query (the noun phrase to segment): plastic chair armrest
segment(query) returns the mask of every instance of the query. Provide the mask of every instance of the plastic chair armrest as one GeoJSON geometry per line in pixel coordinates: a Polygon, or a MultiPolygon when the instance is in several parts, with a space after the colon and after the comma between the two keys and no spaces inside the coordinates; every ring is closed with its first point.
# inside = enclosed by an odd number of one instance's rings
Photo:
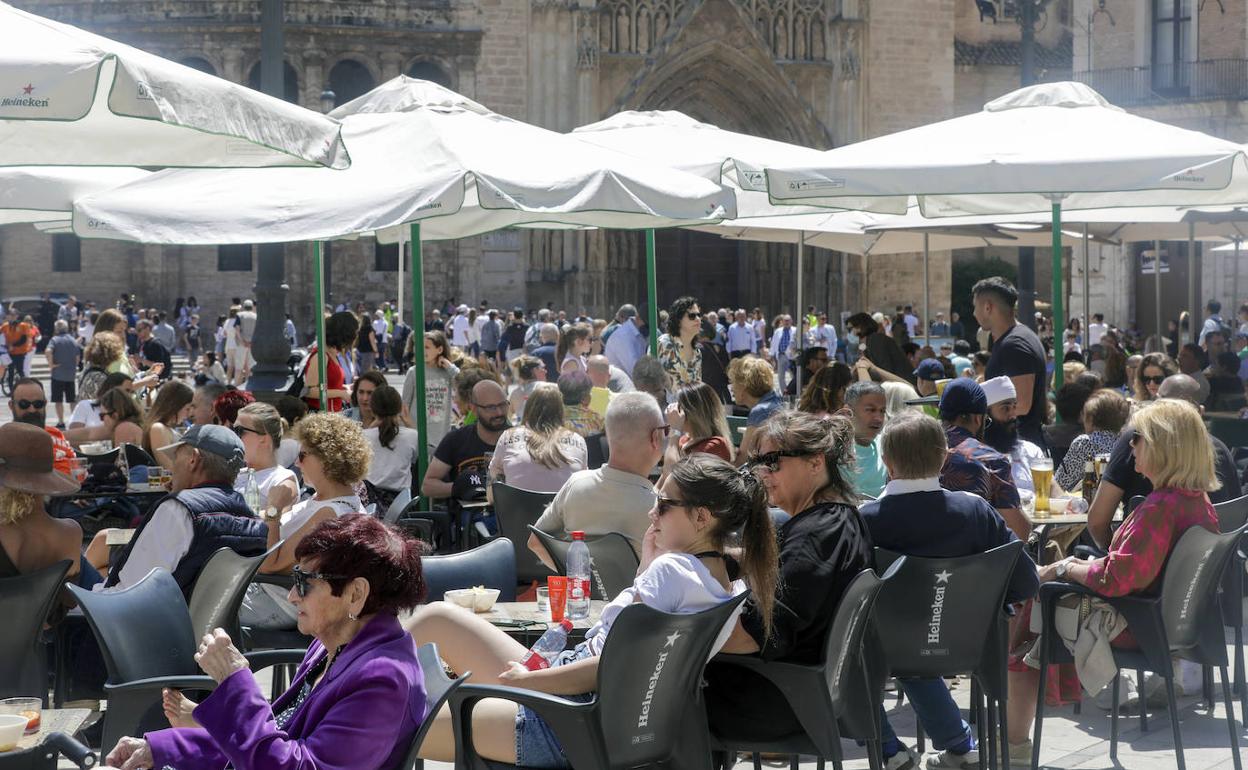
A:
{"type": "Polygon", "coordinates": [[[256,573],[252,579],[252,583],[272,585],[289,590],[293,585],[293,579],[288,574],[276,573],[256,573]]]}
{"type": "Polygon", "coordinates": [[[130,693],[148,690],[159,690],[164,688],[212,691],[218,686],[216,680],[206,675],[187,675],[185,676],[176,676],[154,677],[115,684],[105,683],[104,688],[106,694],[117,694],[130,693]]]}
{"type": "Polygon", "coordinates": [[[299,665],[307,655],[307,649],[290,648],[292,649],[273,649],[250,651],[243,653],[252,672],[279,665],[299,665]]]}
{"type": "Polygon", "coordinates": [[[450,706],[456,745],[457,766],[466,767],[480,766],[472,739],[471,715],[476,703],[487,698],[500,698],[532,709],[545,721],[558,738],[571,767],[598,767],[607,765],[607,754],[604,740],[596,722],[597,712],[596,698],[588,703],[580,703],[558,696],[507,686],[464,684],[450,692],[450,706]]]}

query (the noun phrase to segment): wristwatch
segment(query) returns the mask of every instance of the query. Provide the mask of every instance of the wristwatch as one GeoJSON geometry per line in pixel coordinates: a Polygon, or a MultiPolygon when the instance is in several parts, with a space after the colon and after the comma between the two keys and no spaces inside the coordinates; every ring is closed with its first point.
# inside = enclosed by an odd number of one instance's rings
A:
{"type": "Polygon", "coordinates": [[[280,520],[281,515],[281,511],[274,506],[270,506],[263,511],[262,515],[262,519],[267,522],[275,522],[280,520]]]}
{"type": "Polygon", "coordinates": [[[1064,580],[1069,572],[1069,565],[1064,561],[1057,563],[1055,573],[1057,578],[1064,580]]]}

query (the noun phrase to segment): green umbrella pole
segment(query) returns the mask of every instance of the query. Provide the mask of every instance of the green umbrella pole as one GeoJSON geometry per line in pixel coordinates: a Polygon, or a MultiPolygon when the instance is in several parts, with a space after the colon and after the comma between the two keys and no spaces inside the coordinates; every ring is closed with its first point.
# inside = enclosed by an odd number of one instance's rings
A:
{"type": "Polygon", "coordinates": [[[649,348],[651,355],[657,357],[658,335],[657,283],[656,272],[656,251],[655,230],[649,229],[645,232],[646,250],[646,272],[648,307],[649,348]]]}
{"type": "Polygon", "coordinates": [[[325,334],[324,297],[325,292],[324,279],[323,244],[317,240],[313,245],[315,277],[315,290],[316,304],[314,309],[316,321],[318,373],[318,399],[321,411],[328,411],[327,388],[327,350],[325,344],[325,334]]]}
{"type": "MultiPolygon", "coordinates": [[[[418,433],[418,454],[419,472],[422,476],[418,484],[423,482],[423,474],[427,472],[429,465],[428,436],[428,420],[426,398],[426,377],[424,357],[423,319],[424,315],[423,269],[421,232],[419,223],[412,223],[410,227],[411,261],[411,285],[412,335],[419,335],[420,344],[414,344],[415,390],[419,407],[414,416],[418,433]]],[[[421,494],[418,498],[418,510],[427,510],[427,499],[421,494]]]]}
{"type": "Polygon", "coordinates": [[[1063,370],[1058,353],[1061,349],[1064,325],[1062,257],[1061,200],[1054,199],[1052,206],[1052,299],[1054,342],[1054,389],[1059,389],[1063,383],[1063,370]]]}

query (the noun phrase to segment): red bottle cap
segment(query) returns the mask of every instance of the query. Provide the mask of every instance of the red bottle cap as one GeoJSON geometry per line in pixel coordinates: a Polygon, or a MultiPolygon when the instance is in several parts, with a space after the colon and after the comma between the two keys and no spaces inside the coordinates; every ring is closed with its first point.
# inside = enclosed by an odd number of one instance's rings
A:
{"type": "Polygon", "coordinates": [[[566,616],[560,620],[560,624],[564,629],[565,631],[570,632],[573,630],[573,622],[566,616]]]}
{"type": "Polygon", "coordinates": [[[585,533],[580,530],[571,532],[572,540],[575,541],[579,540],[582,541],[585,539],[585,533]]]}

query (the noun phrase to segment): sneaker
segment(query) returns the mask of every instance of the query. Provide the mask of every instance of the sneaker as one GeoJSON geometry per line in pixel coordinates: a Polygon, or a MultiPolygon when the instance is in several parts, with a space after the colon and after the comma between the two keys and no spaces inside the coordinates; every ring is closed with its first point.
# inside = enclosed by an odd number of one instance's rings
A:
{"type": "Polygon", "coordinates": [[[1183,696],[1203,696],[1203,669],[1201,665],[1185,659],[1174,659],[1176,685],[1179,694],[1183,696]]]}
{"type": "Polygon", "coordinates": [[[927,770],[977,770],[980,766],[978,750],[971,750],[962,754],[955,753],[951,750],[947,749],[933,754],[926,755],[924,765],[927,770]]]}
{"type": "Polygon", "coordinates": [[[1146,673],[1143,689],[1145,701],[1149,708],[1162,709],[1168,708],[1168,700],[1167,691],[1165,685],[1165,679],[1159,675],[1151,673],[1146,673]]]}
{"type": "Polygon", "coordinates": [[[917,767],[920,758],[913,748],[903,745],[902,750],[892,756],[885,759],[884,766],[884,770],[912,770],[917,767]]]}
{"type": "Polygon", "coordinates": [[[1030,766],[1033,750],[1033,745],[1032,740],[1028,739],[1023,742],[1018,744],[1009,744],[1009,756],[1012,766],[1016,763],[1023,763],[1017,766],[1030,766]]]}
{"type": "MultiPolygon", "coordinates": [[[[1133,711],[1138,704],[1139,698],[1134,676],[1128,672],[1122,672],[1120,688],[1120,713],[1133,711]]],[[[1113,687],[1112,682],[1105,687],[1092,699],[1096,706],[1109,712],[1112,708],[1112,697],[1113,687]]]]}

